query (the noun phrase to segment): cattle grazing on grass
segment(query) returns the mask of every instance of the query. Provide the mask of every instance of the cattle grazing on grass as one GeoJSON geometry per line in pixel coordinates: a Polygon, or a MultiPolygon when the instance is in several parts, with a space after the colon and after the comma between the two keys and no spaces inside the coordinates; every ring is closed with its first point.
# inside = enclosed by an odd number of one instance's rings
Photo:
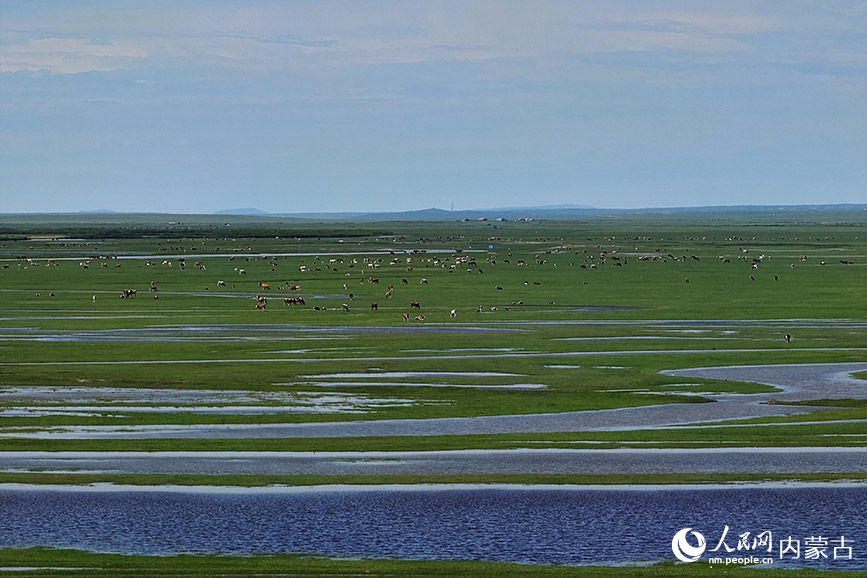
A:
{"type": "Polygon", "coordinates": [[[291,297],[283,299],[283,303],[287,305],[306,305],[305,300],[301,297],[291,297]]]}
{"type": "Polygon", "coordinates": [[[158,289],[153,280],[150,285],[150,291],[153,292],[158,292],[158,289]]]}
{"type": "Polygon", "coordinates": [[[374,302],[371,302],[370,307],[371,310],[377,310],[378,308],[378,303],[374,302]]]}
{"type": "Polygon", "coordinates": [[[416,301],[412,301],[411,303],[410,301],[410,308],[413,309],[420,309],[420,303],[416,301]]]}
{"type": "Polygon", "coordinates": [[[457,314],[456,309],[452,309],[450,312],[450,317],[455,318],[457,317],[457,314]]]}
{"type": "Polygon", "coordinates": [[[790,343],[791,341],[791,335],[788,333],[787,332],[784,336],[786,343],[790,343]]]}
{"type": "Polygon", "coordinates": [[[407,313],[403,313],[402,316],[402,320],[404,321],[408,321],[409,317],[409,314],[407,313]]]}

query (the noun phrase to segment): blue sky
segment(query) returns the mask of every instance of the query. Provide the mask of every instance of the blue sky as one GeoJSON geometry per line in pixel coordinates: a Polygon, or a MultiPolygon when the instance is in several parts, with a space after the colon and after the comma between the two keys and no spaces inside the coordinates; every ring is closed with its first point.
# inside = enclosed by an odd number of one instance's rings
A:
{"type": "Polygon", "coordinates": [[[867,202],[867,4],[863,0],[671,1],[494,0],[80,1],[3,1],[0,5],[0,212],[98,210],[200,213],[249,206],[272,212],[421,209],[573,204],[610,208],[867,202]]]}

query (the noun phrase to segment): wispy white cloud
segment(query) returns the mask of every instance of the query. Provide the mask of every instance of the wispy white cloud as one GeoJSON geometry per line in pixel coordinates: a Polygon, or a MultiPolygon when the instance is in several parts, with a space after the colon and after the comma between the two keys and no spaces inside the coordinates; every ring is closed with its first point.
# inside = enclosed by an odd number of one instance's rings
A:
{"type": "Polygon", "coordinates": [[[739,13],[726,13],[710,11],[678,12],[661,12],[642,12],[627,14],[613,15],[606,19],[609,23],[622,26],[626,28],[648,28],[652,29],[674,31],[699,35],[737,35],[780,30],[785,24],[776,18],[747,12],[739,13]]]}
{"type": "Polygon", "coordinates": [[[12,40],[0,44],[0,71],[26,71],[61,74],[174,64],[206,66],[216,65],[259,70],[281,70],[325,65],[336,66],[463,60],[479,61],[510,58],[535,58],[551,55],[630,51],[728,52],[746,50],[745,35],[781,29],[782,23],[777,18],[749,12],[627,10],[618,3],[578,3],[553,1],[532,2],[374,2],[381,10],[359,2],[326,2],[234,5],[206,3],[197,8],[138,5],[133,9],[108,11],[103,6],[101,18],[68,17],[66,12],[50,15],[38,26],[20,15],[9,23],[2,36],[12,40]],[[38,30],[39,36],[25,38],[27,29],[38,30]],[[101,28],[95,22],[106,20],[112,25],[101,28]]]}
{"type": "Polygon", "coordinates": [[[131,63],[148,57],[147,49],[133,41],[120,40],[107,44],[99,44],[80,38],[40,38],[28,40],[22,43],[0,46],[0,72],[13,72],[24,71],[54,74],[73,74],[94,71],[107,71],[130,67],[131,63]]]}

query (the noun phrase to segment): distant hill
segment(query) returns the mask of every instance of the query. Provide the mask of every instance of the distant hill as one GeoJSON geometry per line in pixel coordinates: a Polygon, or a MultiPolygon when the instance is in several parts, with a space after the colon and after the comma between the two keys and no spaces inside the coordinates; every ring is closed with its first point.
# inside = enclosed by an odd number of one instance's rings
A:
{"type": "Polygon", "coordinates": [[[596,214],[602,210],[591,207],[576,205],[562,205],[542,207],[513,207],[481,209],[447,210],[436,208],[395,212],[352,212],[330,213],[288,213],[274,214],[273,216],[315,219],[352,219],[375,220],[469,220],[486,219],[490,220],[503,219],[534,218],[546,217],[550,218],[592,214],[596,214]]]}
{"type": "Polygon", "coordinates": [[[399,212],[375,212],[270,213],[254,208],[224,210],[209,214],[131,213],[104,210],[58,213],[0,213],[0,232],[7,232],[16,227],[31,226],[35,223],[48,227],[77,229],[110,225],[128,229],[175,227],[179,230],[201,227],[249,226],[256,227],[281,226],[291,222],[298,225],[330,221],[333,225],[342,221],[366,221],[370,223],[392,221],[485,221],[495,227],[497,221],[611,218],[625,217],[639,219],[654,219],[658,218],[687,219],[693,217],[717,220],[736,220],[747,218],[757,223],[796,219],[808,222],[824,220],[862,222],[867,221],[867,203],[851,204],[709,206],[701,207],[667,207],[632,209],[603,209],[577,205],[450,210],[436,208],[399,212]]]}
{"type": "Polygon", "coordinates": [[[867,204],[834,204],[830,205],[757,205],[647,208],[633,209],[603,209],[580,205],[560,205],[529,207],[508,207],[479,209],[447,210],[436,208],[397,212],[284,213],[275,214],[265,213],[232,213],[222,212],[219,214],[253,214],[262,216],[287,217],[309,219],[393,220],[478,220],[483,219],[491,221],[502,220],[582,217],[587,216],[630,215],[700,214],[753,212],[763,214],[811,211],[867,211],[867,204]]]}
{"type": "Polygon", "coordinates": [[[215,212],[214,214],[219,215],[223,215],[264,216],[271,215],[266,211],[255,208],[240,208],[238,209],[228,209],[215,212]]]}

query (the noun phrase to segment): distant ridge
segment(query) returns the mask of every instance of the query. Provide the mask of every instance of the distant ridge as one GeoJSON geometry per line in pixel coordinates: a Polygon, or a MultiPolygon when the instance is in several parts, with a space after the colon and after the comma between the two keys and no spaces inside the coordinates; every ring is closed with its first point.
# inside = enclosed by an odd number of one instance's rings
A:
{"type": "Polygon", "coordinates": [[[214,214],[219,215],[238,215],[249,216],[253,215],[262,216],[270,215],[272,213],[255,208],[241,208],[237,209],[228,209],[215,212],[214,214]]]}
{"type": "MultiPolygon", "coordinates": [[[[641,215],[703,215],[749,213],[760,215],[771,215],[778,213],[842,212],[861,213],[857,216],[863,219],[863,212],[867,211],[867,203],[841,203],[835,204],[787,205],[751,205],[637,208],[633,209],[607,209],[578,205],[558,205],[531,207],[509,207],[459,210],[447,210],[436,208],[397,212],[333,212],[273,213],[255,208],[226,209],[198,217],[208,217],[215,222],[223,223],[222,219],[232,216],[246,217],[264,222],[274,218],[308,220],[408,220],[488,220],[544,219],[641,215]]],[[[71,212],[0,213],[0,216],[10,217],[31,215],[44,217],[60,222],[69,217],[81,217],[90,222],[110,222],[117,217],[139,216],[146,220],[157,216],[179,223],[194,214],[150,212],[146,213],[114,211],[102,209],[71,212]]]]}
{"type": "Polygon", "coordinates": [[[447,210],[436,208],[408,211],[386,212],[347,212],[269,213],[263,212],[245,213],[221,211],[219,214],[253,215],[310,219],[394,220],[478,220],[482,219],[491,221],[502,220],[581,217],[589,216],[659,214],[697,214],[755,212],[764,214],[803,211],[867,211],[867,204],[778,205],[749,205],[686,207],[669,207],[626,209],[603,209],[574,204],[531,207],[508,207],[477,209],[447,210]]]}
{"type": "Polygon", "coordinates": [[[504,207],[500,208],[449,210],[434,208],[407,211],[387,212],[289,213],[272,214],[272,216],[312,219],[342,219],[385,220],[442,220],[487,219],[491,220],[502,219],[535,218],[547,217],[549,218],[593,214],[605,211],[591,207],[579,205],[559,205],[539,207],[504,207]]]}

